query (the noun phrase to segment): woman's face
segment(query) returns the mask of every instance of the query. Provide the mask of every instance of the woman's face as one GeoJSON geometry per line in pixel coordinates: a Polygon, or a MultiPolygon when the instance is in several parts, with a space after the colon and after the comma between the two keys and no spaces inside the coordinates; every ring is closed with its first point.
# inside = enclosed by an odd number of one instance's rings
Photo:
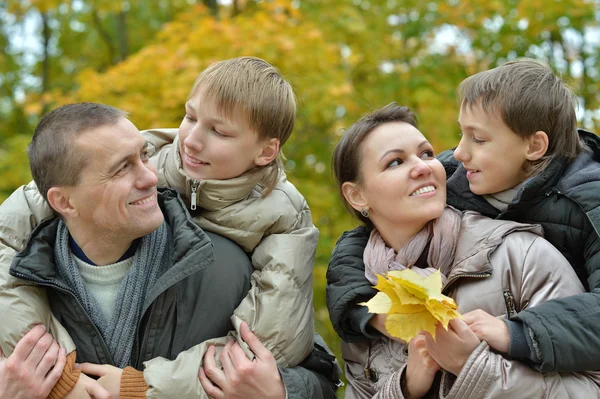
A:
{"type": "Polygon", "coordinates": [[[442,164],[435,158],[432,146],[418,129],[408,123],[400,122],[390,122],[379,126],[368,134],[362,144],[360,170],[362,182],[357,188],[365,201],[372,222],[380,231],[384,225],[419,230],[428,222],[441,216],[446,204],[446,175],[442,164]]]}

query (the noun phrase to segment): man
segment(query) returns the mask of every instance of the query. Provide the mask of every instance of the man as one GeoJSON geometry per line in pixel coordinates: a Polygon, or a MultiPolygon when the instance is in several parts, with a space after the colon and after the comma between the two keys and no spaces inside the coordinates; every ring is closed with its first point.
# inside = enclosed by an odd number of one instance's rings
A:
{"type": "MultiPolygon", "coordinates": [[[[15,258],[10,271],[12,276],[25,281],[27,296],[41,285],[47,287],[48,301],[56,320],[50,321],[51,331],[65,328],[75,344],[77,353],[70,351],[64,372],[50,397],[89,397],[90,385],[99,384],[114,396],[145,397],[153,388],[150,375],[138,371],[145,362],[155,358],[174,359],[177,355],[210,338],[224,336],[232,329],[229,318],[248,290],[251,267],[248,257],[238,246],[220,236],[203,231],[193,223],[176,193],[156,189],[157,179],[155,171],[148,161],[149,156],[143,137],[122,111],[104,105],[84,103],[60,107],[44,117],[36,129],[29,151],[32,174],[41,194],[60,217],[45,221],[37,227],[25,247],[15,258]],[[86,362],[80,370],[100,377],[97,383],[72,366],[76,357],[79,363],[86,362]]],[[[264,386],[280,386],[279,397],[294,397],[288,388],[302,380],[323,396],[333,396],[334,392],[330,383],[300,367],[289,384],[266,355],[262,353],[263,362],[252,362],[264,386]]],[[[256,373],[241,377],[235,391],[241,395],[254,389],[256,373]]],[[[170,373],[171,381],[181,377],[181,369],[165,368],[164,361],[153,369],[154,375],[170,373]]],[[[198,392],[199,382],[186,378],[177,385],[192,385],[185,393],[198,392]]],[[[44,299],[39,297],[33,301],[44,314],[44,299]]],[[[230,390],[225,381],[221,383],[223,392],[230,390]]],[[[245,331],[246,338],[252,343],[251,332],[245,331]]],[[[254,352],[262,349],[254,342],[254,352]]]]}

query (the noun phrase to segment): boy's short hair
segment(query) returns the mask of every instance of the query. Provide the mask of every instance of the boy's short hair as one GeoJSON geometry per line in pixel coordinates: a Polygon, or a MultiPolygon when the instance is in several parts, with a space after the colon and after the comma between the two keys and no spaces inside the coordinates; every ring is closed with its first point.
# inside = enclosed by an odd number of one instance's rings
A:
{"type": "Polygon", "coordinates": [[[358,211],[353,208],[346,199],[343,192],[343,184],[347,182],[362,183],[362,177],[360,172],[361,162],[362,144],[373,130],[384,124],[394,122],[404,122],[418,128],[417,116],[407,107],[399,105],[394,101],[381,108],[375,110],[370,113],[365,115],[347,129],[334,149],[332,157],[332,168],[338,188],[339,194],[347,210],[367,226],[373,226],[369,218],[365,217],[358,211]]]}
{"type": "Polygon", "coordinates": [[[524,168],[530,176],[542,171],[554,156],[561,156],[572,160],[582,151],[582,145],[577,130],[577,123],[575,110],[576,98],[572,91],[560,77],[556,76],[546,64],[534,59],[523,58],[506,63],[493,69],[481,72],[467,78],[458,87],[460,108],[479,106],[486,112],[498,112],[504,123],[516,134],[524,138],[529,137],[538,131],[543,131],[547,134],[549,143],[547,152],[539,161],[525,163],[524,168]]]}
{"type": "MultiPolygon", "coordinates": [[[[235,114],[240,114],[251,128],[258,133],[259,138],[263,139],[276,138],[280,140],[280,150],[293,132],[296,115],[296,101],[292,86],[281,74],[278,69],[260,58],[246,56],[213,63],[199,75],[194,84],[188,99],[200,92],[208,98],[216,102],[217,107],[224,117],[230,118],[235,114]]],[[[277,157],[274,171],[268,180],[265,196],[277,185],[279,173],[283,171],[283,165],[281,159],[277,157]]]]}
{"type": "Polygon", "coordinates": [[[50,188],[60,186],[74,186],[78,184],[81,172],[87,164],[88,159],[79,150],[75,142],[76,138],[89,130],[108,125],[117,124],[120,119],[127,116],[126,112],[110,106],[94,103],[77,103],[59,107],[50,112],[42,118],[36,128],[31,142],[28,147],[28,153],[31,173],[41,195],[47,200],[47,193],[50,188]]]}

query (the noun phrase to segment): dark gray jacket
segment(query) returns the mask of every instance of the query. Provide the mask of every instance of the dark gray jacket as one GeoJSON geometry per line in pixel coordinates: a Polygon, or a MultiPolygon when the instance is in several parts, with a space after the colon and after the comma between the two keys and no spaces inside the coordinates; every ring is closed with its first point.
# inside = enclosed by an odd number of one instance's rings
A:
{"type": "MultiPolygon", "coordinates": [[[[174,263],[157,281],[144,307],[144,313],[139,322],[130,363],[134,367],[141,370],[145,361],[158,357],[173,359],[180,353],[208,339],[223,336],[233,329],[229,317],[248,292],[252,267],[248,257],[241,248],[228,239],[202,230],[191,219],[178,194],[172,190],[160,189],[159,194],[159,203],[173,234],[174,252],[174,263]]],[[[53,247],[56,239],[57,219],[48,219],[38,226],[24,249],[15,258],[10,271],[11,275],[46,287],[53,314],[69,333],[77,347],[77,361],[105,364],[113,364],[111,356],[99,331],[89,318],[67,284],[58,274],[54,262],[53,247]]],[[[333,357],[320,347],[316,346],[309,358],[328,359],[316,363],[314,369],[328,373],[326,377],[300,366],[281,370],[289,398],[335,398],[334,372],[335,366],[333,357]]]]}

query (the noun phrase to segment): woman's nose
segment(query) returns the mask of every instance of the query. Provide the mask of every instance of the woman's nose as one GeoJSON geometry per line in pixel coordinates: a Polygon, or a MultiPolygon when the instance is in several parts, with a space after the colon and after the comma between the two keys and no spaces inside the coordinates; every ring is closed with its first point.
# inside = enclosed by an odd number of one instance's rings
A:
{"type": "Polygon", "coordinates": [[[432,172],[430,165],[427,162],[420,158],[417,158],[411,172],[414,178],[421,176],[428,175],[432,172]]]}

